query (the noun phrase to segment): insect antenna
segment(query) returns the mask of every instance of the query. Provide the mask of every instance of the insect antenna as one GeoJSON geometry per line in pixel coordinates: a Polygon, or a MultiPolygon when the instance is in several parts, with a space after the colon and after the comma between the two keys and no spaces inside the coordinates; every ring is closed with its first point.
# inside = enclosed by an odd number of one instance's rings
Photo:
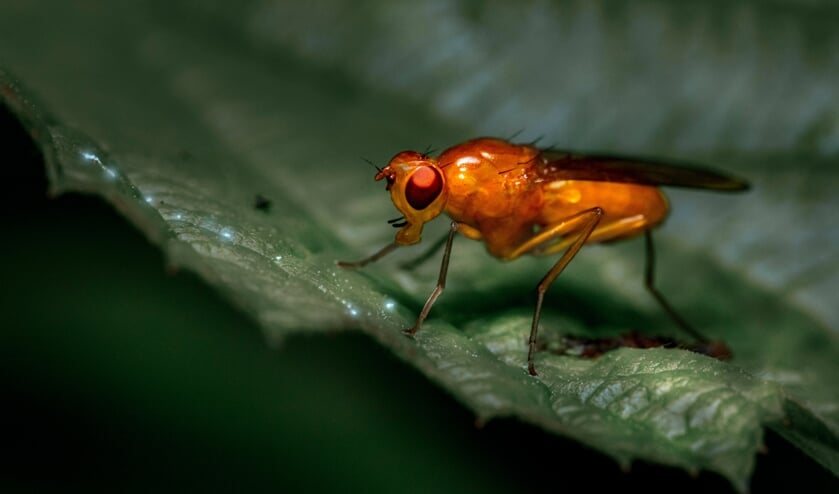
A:
{"type": "Polygon", "coordinates": [[[362,157],[361,159],[369,164],[375,168],[378,172],[382,172],[382,169],[376,165],[370,160],[362,157]]]}

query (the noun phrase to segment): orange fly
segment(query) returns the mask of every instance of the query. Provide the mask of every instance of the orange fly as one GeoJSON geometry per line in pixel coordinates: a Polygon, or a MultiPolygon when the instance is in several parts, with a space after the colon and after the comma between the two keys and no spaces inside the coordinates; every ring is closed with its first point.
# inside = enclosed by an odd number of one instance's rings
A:
{"type": "Polygon", "coordinates": [[[414,151],[401,152],[375,174],[375,180],[385,180],[393,203],[404,216],[389,222],[399,229],[394,242],[367,258],[357,262],[339,262],[340,267],[360,267],[377,260],[398,248],[420,242],[423,225],[444,212],[452,219],[446,242],[437,285],[428,298],[413,327],[404,331],[409,336],[417,332],[445,286],[453,239],[456,233],[484,242],[489,254],[507,262],[526,254],[541,256],[562,255],[537,285],[537,295],[529,340],[528,372],[535,376],[534,359],[536,339],[544,294],[585,243],[613,241],[644,234],[646,250],[645,286],[678,326],[700,342],[708,342],[676,313],[654,286],[654,253],[650,230],[662,222],[669,211],[668,201],[658,186],[676,186],[723,191],[740,191],[748,189],[748,183],[712,170],[606,156],[589,156],[551,149],[544,150],[528,144],[515,144],[496,138],[479,138],[447,149],[436,159],[414,151]]]}

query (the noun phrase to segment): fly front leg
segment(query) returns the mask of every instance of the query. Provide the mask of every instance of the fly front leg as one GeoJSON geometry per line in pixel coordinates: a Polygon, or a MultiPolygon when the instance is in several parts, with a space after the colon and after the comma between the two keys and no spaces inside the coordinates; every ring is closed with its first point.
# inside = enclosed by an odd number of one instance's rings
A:
{"type": "Polygon", "coordinates": [[[458,231],[458,222],[452,221],[445,245],[443,257],[436,287],[429,296],[413,327],[403,331],[403,333],[409,336],[413,336],[420,328],[437,299],[443,291],[445,287],[447,274],[453,241],[454,236],[458,231]]]}
{"type": "MultiPolygon", "coordinates": [[[[399,265],[400,268],[404,270],[412,270],[419,266],[430,258],[446,244],[450,234],[445,234],[436,241],[425,251],[415,258],[399,265]]],[[[457,223],[457,231],[468,238],[475,240],[481,240],[482,236],[481,232],[475,228],[462,223],[457,223]]]]}
{"type": "Polygon", "coordinates": [[[449,236],[448,234],[441,237],[433,243],[430,247],[415,258],[409,261],[399,264],[399,268],[405,270],[409,271],[413,270],[425,262],[437,253],[446,243],[449,236]]]}
{"type": "Polygon", "coordinates": [[[377,261],[400,246],[394,242],[386,246],[379,251],[369,257],[356,262],[337,261],[336,264],[341,267],[353,269],[362,267],[368,264],[377,261]]]}
{"type": "MultiPolygon", "coordinates": [[[[516,252],[526,253],[542,247],[547,244],[545,252],[550,253],[555,250],[553,244],[560,237],[573,234],[573,240],[556,263],[548,272],[537,285],[537,297],[529,339],[528,358],[527,357],[528,371],[533,376],[537,375],[534,365],[534,358],[539,321],[545,293],[554,281],[571,261],[589,238],[597,226],[604,213],[602,208],[595,207],[579,213],[565,220],[548,227],[522,245],[516,252]]],[[[557,246],[564,246],[565,242],[560,242],[557,246]]]]}

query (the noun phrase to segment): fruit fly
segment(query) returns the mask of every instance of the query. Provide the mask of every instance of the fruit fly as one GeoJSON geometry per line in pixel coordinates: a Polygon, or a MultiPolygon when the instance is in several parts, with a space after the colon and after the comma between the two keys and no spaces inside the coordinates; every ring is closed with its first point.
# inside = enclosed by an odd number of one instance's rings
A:
{"type": "Polygon", "coordinates": [[[538,283],[529,341],[527,362],[529,374],[535,375],[534,358],[539,321],[545,293],[585,243],[610,242],[644,234],[646,250],[645,286],[677,325],[700,342],[708,342],[674,310],[654,285],[654,250],[650,231],[664,220],[669,210],[668,200],[658,186],[676,186],[723,191],[741,191],[749,188],[746,182],[708,169],[605,156],[592,156],[510,142],[494,138],[479,138],[448,148],[436,158],[414,151],[401,151],[382,169],[377,168],[376,181],[384,180],[393,203],[403,216],[388,222],[399,229],[394,241],[371,256],[358,262],[337,262],[341,267],[356,268],[378,260],[398,248],[420,242],[423,225],[445,212],[451,219],[437,284],[424,305],[413,327],[403,331],[410,336],[418,331],[445,287],[453,240],[457,232],[470,239],[483,241],[489,253],[500,260],[510,261],[525,255],[548,256],[559,255],[559,259],[538,283]]]}

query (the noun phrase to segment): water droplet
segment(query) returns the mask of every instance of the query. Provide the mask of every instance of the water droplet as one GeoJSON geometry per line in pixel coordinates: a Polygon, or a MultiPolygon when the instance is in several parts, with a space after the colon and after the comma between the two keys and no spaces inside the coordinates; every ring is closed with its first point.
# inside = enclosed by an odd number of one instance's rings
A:
{"type": "Polygon", "coordinates": [[[341,299],[340,303],[344,305],[348,312],[350,316],[355,317],[356,317],[360,314],[358,310],[353,304],[346,300],[341,299]]]}
{"type": "Polygon", "coordinates": [[[85,161],[89,161],[102,165],[102,163],[98,156],[90,152],[86,151],[82,151],[81,156],[85,161]]]}
{"type": "Polygon", "coordinates": [[[149,204],[151,204],[154,202],[154,198],[152,196],[148,195],[144,197],[145,202],[149,204]]]}
{"type": "Polygon", "coordinates": [[[235,238],[235,233],[233,229],[229,227],[224,227],[219,230],[219,235],[223,240],[227,241],[231,241],[235,238]]]}
{"type": "Polygon", "coordinates": [[[389,300],[386,300],[384,304],[384,308],[388,311],[392,311],[394,310],[396,306],[396,302],[392,300],[388,299],[389,300]]]}

